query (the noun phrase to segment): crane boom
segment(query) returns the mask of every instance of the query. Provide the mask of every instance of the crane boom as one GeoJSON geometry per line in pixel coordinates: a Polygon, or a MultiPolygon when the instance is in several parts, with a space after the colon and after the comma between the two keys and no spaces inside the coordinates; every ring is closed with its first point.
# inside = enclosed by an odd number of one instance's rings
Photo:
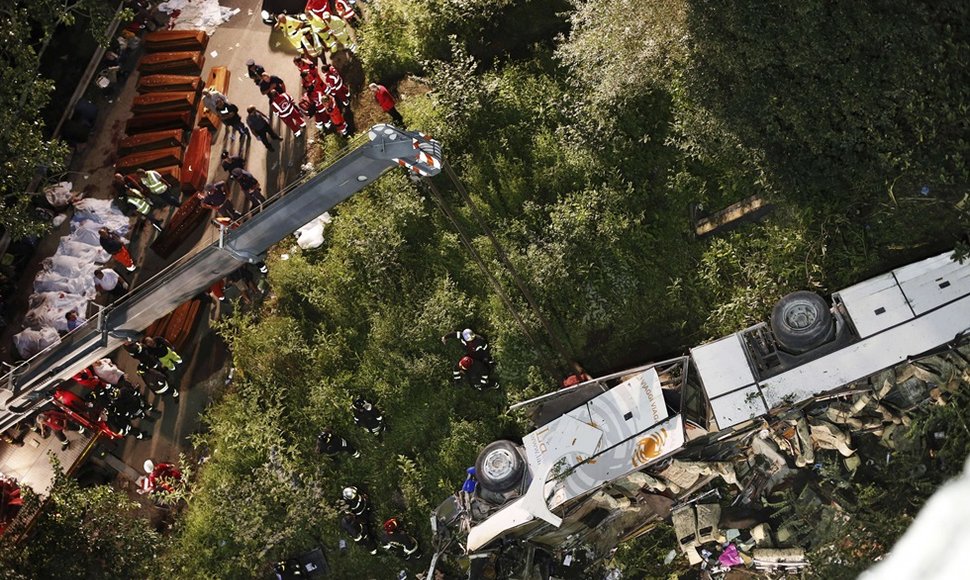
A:
{"type": "Polygon", "coordinates": [[[392,167],[401,166],[420,176],[435,176],[441,169],[441,149],[438,143],[417,132],[404,131],[381,123],[369,129],[366,141],[312,177],[288,191],[269,200],[260,213],[244,219],[233,229],[223,229],[219,240],[177,261],[150,279],[120,301],[106,308],[94,320],[65,336],[63,340],[9,371],[0,381],[0,389],[7,389],[10,393],[0,410],[0,432],[16,423],[26,413],[48,399],[52,388],[122,345],[126,337],[133,337],[154,322],[246,263],[258,261],[270,247],[371,183],[392,167]]]}

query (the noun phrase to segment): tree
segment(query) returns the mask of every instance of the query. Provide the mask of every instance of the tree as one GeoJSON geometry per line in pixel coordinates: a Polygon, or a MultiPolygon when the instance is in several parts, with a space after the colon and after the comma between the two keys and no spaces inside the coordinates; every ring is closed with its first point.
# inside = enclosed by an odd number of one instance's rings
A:
{"type": "MultiPolygon", "coordinates": [[[[22,578],[117,578],[148,577],[153,569],[154,559],[163,546],[162,538],[138,512],[140,506],[128,498],[126,494],[105,485],[81,488],[75,479],[64,474],[56,458],[50,457],[56,474],[48,497],[43,502],[33,531],[20,546],[6,540],[0,546],[0,569],[5,577],[22,578]]],[[[43,501],[34,492],[26,491],[25,512],[43,501]]]]}

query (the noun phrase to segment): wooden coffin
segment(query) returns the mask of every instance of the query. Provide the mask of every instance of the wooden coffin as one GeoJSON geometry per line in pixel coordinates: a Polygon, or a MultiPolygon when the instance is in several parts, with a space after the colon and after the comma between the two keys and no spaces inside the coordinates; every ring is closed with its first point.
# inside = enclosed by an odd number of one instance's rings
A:
{"type": "MultiPolygon", "coordinates": [[[[231,76],[228,68],[224,66],[218,66],[212,68],[206,80],[205,87],[214,88],[224,95],[228,97],[229,83],[231,76]]],[[[217,131],[220,126],[221,122],[217,114],[206,110],[201,100],[198,106],[198,126],[209,128],[217,131]]]]}
{"type": "Polygon", "coordinates": [[[204,64],[205,58],[202,52],[190,51],[180,51],[178,52],[164,52],[150,53],[143,56],[138,67],[141,74],[200,74],[204,64]]]}
{"type": "Polygon", "coordinates": [[[146,52],[150,53],[172,51],[202,51],[206,49],[209,38],[207,33],[202,30],[162,30],[146,34],[143,39],[146,52]]]}
{"type": "Polygon", "coordinates": [[[168,258],[188,237],[200,224],[207,223],[212,213],[210,209],[202,207],[197,197],[191,195],[186,197],[157,239],[151,245],[152,250],[163,258],[168,258]]]}
{"type": "Polygon", "coordinates": [[[133,135],[141,133],[173,129],[188,130],[191,126],[191,113],[187,112],[163,112],[157,113],[137,114],[127,121],[125,132],[129,135],[133,135]]]}
{"type": "Polygon", "coordinates": [[[189,91],[198,93],[202,87],[202,80],[198,76],[184,75],[155,74],[155,75],[140,76],[137,85],[137,91],[142,94],[146,93],[180,91],[189,91]]]}
{"type": "Polygon", "coordinates": [[[196,98],[197,94],[193,92],[159,92],[139,95],[135,97],[131,109],[133,113],[138,114],[169,111],[192,111],[196,104],[196,98]]]}
{"type": "Polygon", "coordinates": [[[123,138],[119,143],[118,155],[127,155],[139,152],[172,147],[181,147],[184,135],[184,131],[180,129],[171,129],[167,130],[137,134],[133,136],[123,138]]]}
{"type": "Polygon", "coordinates": [[[182,159],[181,174],[181,184],[182,190],[187,196],[203,189],[207,181],[212,135],[207,129],[197,128],[192,131],[187,148],[182,159]]]}
{"type": "Polygon", "coordinates": [[[162,336],[171,343],[177,352],[181,351],[187,340],[191,334],[197,320],[201,305],[201,301],[196,298],[182,304],[168,315],[152,323],[145,331],[145,336],[162,336]]]}
{"type": "Polygon", "coordinates": [[[128,173],[140,169],[157,169],[155,168],[175,165],[181,163],[183,158],[181,146],[140,152],[131,154],[121,158],[115,164],[116,171],[122,173],[128,173]]]}
{"type": "Polygon", "coordinates": [[[168,166],[158,167],[154,169],[160,173],[165,181],[171,185],[178,186],[180,187],[181,165],[170,165],[168,166]]]}

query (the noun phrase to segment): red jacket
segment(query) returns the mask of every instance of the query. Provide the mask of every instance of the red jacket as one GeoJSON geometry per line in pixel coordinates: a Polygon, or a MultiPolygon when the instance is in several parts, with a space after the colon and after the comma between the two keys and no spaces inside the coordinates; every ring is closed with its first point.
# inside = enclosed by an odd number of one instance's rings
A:
{"type": "Polygon", "coordinates": [[[377,85],[377,89],[375,95],[375,99],[384,111],[387,112],[394,108],[396,103],[393,97],[386,87],[382,85],[377,85]]]}

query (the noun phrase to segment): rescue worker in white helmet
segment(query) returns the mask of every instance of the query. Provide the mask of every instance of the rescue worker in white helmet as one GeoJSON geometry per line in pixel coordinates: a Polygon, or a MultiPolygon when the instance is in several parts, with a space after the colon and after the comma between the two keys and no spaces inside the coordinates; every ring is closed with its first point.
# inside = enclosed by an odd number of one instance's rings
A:
{"type": "Polygon", "coordinates": [[[368,496],[364,493],[359,491],[357,487],[353,486],[346,486],[341,493],[341,499],[339,503],[345,513],[351,514],[355,516],[362,516],[369,510],[369,501],[368,496]]]}
{"type": "Polygon", "coordinates": [[[457,339],[465,348],[467,355],[488,365],[494,364],[491,353],[487,340],[482,336],[467,328],[462,330],[449,333],[441,337],[442,344],[447,344],[448,339],[457,339]]]}

